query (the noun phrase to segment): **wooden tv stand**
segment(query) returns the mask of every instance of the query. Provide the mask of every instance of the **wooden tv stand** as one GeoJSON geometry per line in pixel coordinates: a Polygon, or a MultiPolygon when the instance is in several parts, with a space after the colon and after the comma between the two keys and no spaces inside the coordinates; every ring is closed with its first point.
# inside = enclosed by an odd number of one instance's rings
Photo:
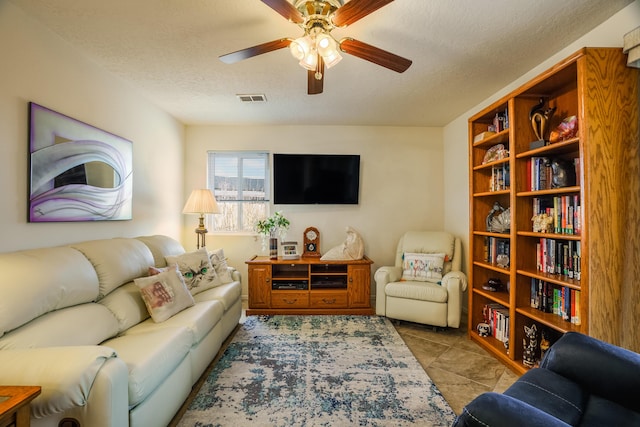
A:
{"type": "Polygon", "coordinates": [[[370,303],[371,281],[371,260],[366,257],[360,260],[320,261],[320,258],[311,257],[294,260],[272,259],[266,256],[255,256],[248,261],[248,304],[247,315],[300,314],[347,314],[370,315],[374,313],[370,303]]]}

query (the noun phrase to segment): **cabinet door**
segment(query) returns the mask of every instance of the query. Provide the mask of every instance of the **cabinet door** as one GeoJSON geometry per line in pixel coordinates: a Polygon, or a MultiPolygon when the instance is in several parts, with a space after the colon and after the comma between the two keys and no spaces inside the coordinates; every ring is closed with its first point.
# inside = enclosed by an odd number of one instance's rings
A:
{"type": "Polygon", "coordinates": [[[371,285],[370,276],[370,265],[350,265],[348,269],[348,297],[349,307],[361,307],[368,308],[370,305],[370,289],[371,285]]]}
{"type": "Polygon", "coordinates": [[[271,265],[250,265],[248,268],[248,304],[249,308],[270,308],[271,282],[271,265]]]}

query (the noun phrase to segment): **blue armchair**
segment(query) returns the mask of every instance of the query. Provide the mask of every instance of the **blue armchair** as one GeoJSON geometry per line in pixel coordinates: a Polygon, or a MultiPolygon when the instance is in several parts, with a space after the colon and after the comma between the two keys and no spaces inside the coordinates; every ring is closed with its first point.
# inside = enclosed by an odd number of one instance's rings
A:
{"type": "Polygon", "coordinates": [[[565,426],[640,426],[640,401],[637,394],[640,390],[640,355],[579,333],[570,332],[565,334],[548,350],[539,367],[527,372],[502,394],[490,392],[480,395],[467,405],[454,423],[454,427],[473,426],[491,427],[534,426],[546,427],[565,426]]]}

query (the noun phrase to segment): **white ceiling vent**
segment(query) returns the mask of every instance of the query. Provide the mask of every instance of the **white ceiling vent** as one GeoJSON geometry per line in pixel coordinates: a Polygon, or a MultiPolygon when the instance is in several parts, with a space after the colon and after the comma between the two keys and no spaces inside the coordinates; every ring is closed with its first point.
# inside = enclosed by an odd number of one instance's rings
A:
{"type": "Polygon", "coordinates": [[[266,96],[263,94],[237,94],[238,100],[239,98],[241,102],[266,102],[266,96]]]}

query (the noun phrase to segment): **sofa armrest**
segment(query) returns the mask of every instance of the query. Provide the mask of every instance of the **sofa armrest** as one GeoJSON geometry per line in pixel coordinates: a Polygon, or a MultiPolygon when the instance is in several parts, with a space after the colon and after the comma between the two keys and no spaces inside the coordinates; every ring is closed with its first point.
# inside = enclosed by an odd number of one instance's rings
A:
{"type": "Polygon", "coordinates": [[[375,271],[374,277],[375,283],[385,285],[388,283],[399,281],[401,277],[402,272],[401,267],[389,266],[382,266],[375,271]]]}
{"type": "Polygon", "coordinates": [[[400,280],[402,272],[401,267],[387,266],[382,266],[375,271],[374,278],[376,285],[376,314],[380,316],[386,316],[386,301],[385,286],[390,283],[400,280]]]}
{"type": "Polygon", "coordinates": [[[451,271],[444,276],[441,281],[441,285],[447,289],[448,296],[447,305],[447,324],[449,327],[458,328],[460,325],[463,301],[463,294],[467,287],[467,279],[465,274],[460,271],[451,271]]]}
{"type": "Polygon", "coordinates": [[[232,279],[235,281],[242,282],[241,277],[241,273],[233,267],[229,267],[231,274],[232,279]]]}
{"type": "Polygon", "coordinates": [[[633,411],[640,412],[640,401],[635,394],[640,388],[640,355],[633,352],[576,332],[567,332],[548,350],[539,367],[548,369],[573,381],[589,392],[615,402],[633,411]]]}
{"type": "MultiPolygon", "coordinates": [[[[42,393],[31,403],[33,417],[40,418],[86,405],[93,385],[103,366],[109,363],[121,364],[121,369],[113,371],[118,376],[110,382],[123,384],[125,390],[128,383],[128,370],[124,361],[118,359],[113,349],[102,346],[68,346],[64,347],[54,347],[0,350],[0,383],[19,385],[41,385],[42,393]]],[[[125,394],[123,401],[128,405],[128,398],[125,394]]]]}
{"type": "Polygon", "coordinates": [[[450,292],[455,288],[457,290],[461,293],[467,290],[467,277],[463,272],[459,271],[452,271],[443,276],[441,281],[442,285],[446,287],[450,292]]]}
{"type": "Polygon", "coordinates": [[[558,427],[568,427],[569,425],[545,412],[538,409],[528,404],[509,396],[492,392],[488,392],[480,395],[463,408],[462,412],[456,419],[452,427],[468,427],[472,426],[477,427],[511,427],[524,425],[522,420],[526,420],[526,425],[531,426],[558,427]]]}

